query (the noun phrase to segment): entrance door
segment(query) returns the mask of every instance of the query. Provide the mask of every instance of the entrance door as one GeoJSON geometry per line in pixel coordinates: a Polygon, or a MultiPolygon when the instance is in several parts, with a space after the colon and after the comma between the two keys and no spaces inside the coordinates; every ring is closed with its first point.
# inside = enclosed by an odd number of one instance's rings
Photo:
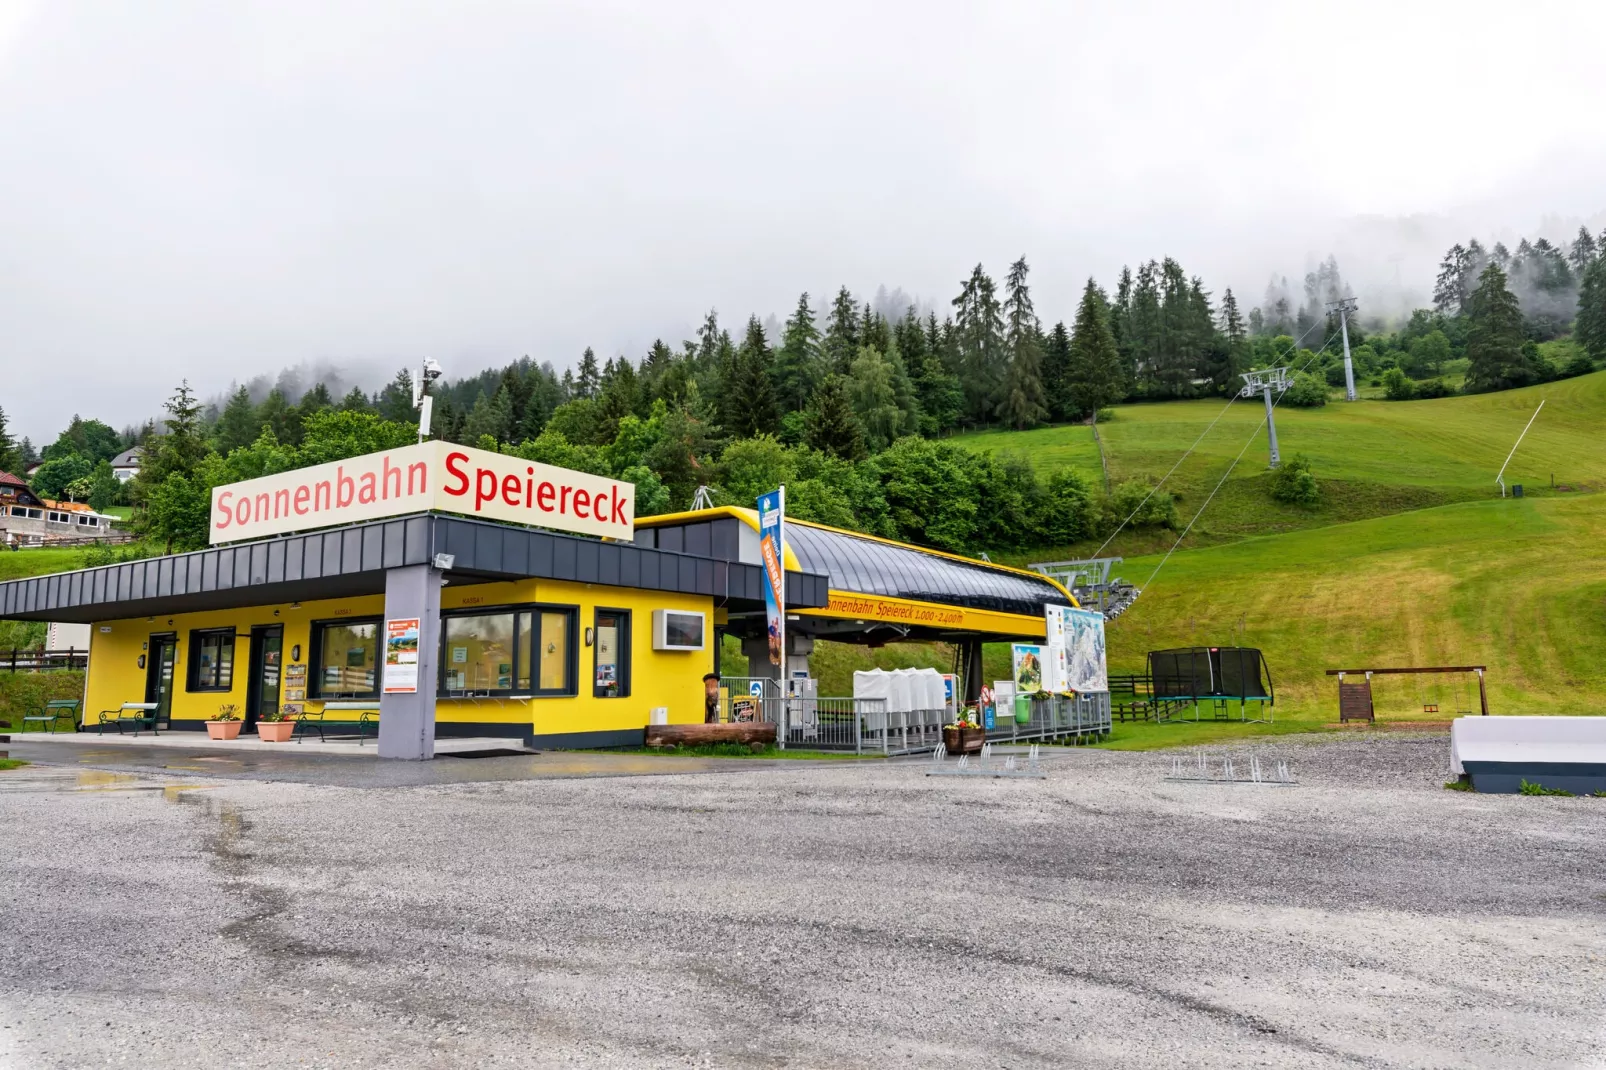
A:
{"type": "Polygon", "coordinates": [[[144,702],[156,704],[155,717],[157,723],[164,727],[170,727],[171,704],[174,687],[174,676],[177,647],[177,637],[171,634],[150,636],[148,643],[147,678],[144,702]]]}
{"type": "Polygon", "coordinates": [[[256,626],[252,629],[247,698],[244,728],[248,730],[254,726],[262,713],[277,709],[279,705],[281,681],[283,625],[256,626]]]}

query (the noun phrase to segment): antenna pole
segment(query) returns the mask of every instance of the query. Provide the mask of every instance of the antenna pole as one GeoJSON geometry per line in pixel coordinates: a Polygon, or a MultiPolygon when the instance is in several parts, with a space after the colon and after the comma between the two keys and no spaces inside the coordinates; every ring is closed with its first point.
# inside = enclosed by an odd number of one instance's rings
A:
{"type": "Polygon", "coordinates": [[[1543,407],[1546,400],[1542,400],[1516,441],[1497,475],[1497,483],[1500,487],[1502,498],[1506,497],[1506,486],[1503,480],[1503,474],[1514,456],[1521,442],[1528,432],[1543,407]]]}

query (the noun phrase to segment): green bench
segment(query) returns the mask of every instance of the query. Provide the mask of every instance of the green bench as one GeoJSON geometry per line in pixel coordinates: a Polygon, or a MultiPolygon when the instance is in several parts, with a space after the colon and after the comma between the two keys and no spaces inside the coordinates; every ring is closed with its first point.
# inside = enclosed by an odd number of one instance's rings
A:
{"type": "Polygon", "coordinates": [[[316,731],[321,741],[326,741],[328,732],[333,731],[338,735],[357,736],[360,747],[367,736],[377,737],[380,704],[372,701],[331,701],[325,703],[321,712],[304,712],[297,717],[294,737],[297,742],[302,742],[310,731],[316,731]]]}
{"type": "Polygon", "coordinates": [[[153,735],[157,734],[157,704],[145,702],[137,703],[125,702],[117,710],[104,710],[99,713],[97,730],[102,734],[108,725],[114,725],[120,735],[125,725],[132,725],[136,736],[143,728],[148,728],[153,735]]]}
{"type": "Polygon", "coordinates": [[[80,703],[77,699],[59,699],[49,701],[41,707],[36,707],[22,718],[22,730],[27,732],[29,724],[40,724],[42,731],[55,732],[57,722],[65,721],[68,725],[74,725],[77,719],[80,703]]]}

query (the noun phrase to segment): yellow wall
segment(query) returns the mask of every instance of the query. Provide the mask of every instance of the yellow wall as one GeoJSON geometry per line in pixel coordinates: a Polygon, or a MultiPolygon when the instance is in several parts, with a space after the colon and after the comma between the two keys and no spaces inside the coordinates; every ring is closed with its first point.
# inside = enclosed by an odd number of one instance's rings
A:
{"type": "MultiPolygon", "coordinates": [[[[577,608],[578,696],[540,697],[522,701],[494,698],[437,700],[437,723],[470,722],[518,725],[540,735],[642,728],[652,707],[667,706],[670,723],[698,723],[704,718],[702,675],[712,669],[714,612],[711,598],[690,595],[572,583],[529,580],[478,585],[456,585],[442,589],[442,612],[533,603],[577,608]],[[583,645],[586,629],[593,627],[596,607],[630,611],[630,696],[598,699],[592,693],[594,647],[583,645]],[[652,650],[652,612],[655,608],[694,611],[707,614],[707,646],[701,652],[665,652],[652,650]]],[[[194,721],[215,717],[220,704],[233,703],[244,716],[252,626],[283,624],[283,663],[309,665],[311,622],[342,618],[382,616],[384,599],[380,595],[303,603],[296,609],[287,604],[101,622],[93,626],[84,722],[93,727],[100,711],[144,700],[146,671],[137,665],[151,634],[174,632],[178,637],[171,719],[194,721]],[[236,630],[233,685],[230,692],[188,692],[191,629],[232,627],[236,630]],[[296,645],[301,648],[299,661],[291,657],[296,645]]],[[[321,709],[322,703],[311,699],[304,704],[309,711],[321,709]]]]}

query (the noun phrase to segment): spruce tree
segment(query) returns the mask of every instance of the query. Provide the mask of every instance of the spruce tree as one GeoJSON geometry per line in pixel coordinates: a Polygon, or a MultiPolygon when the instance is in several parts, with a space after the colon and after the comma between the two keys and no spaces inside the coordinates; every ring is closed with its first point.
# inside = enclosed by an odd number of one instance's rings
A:
{"type": "Polygon", "coordinates": [[[734,357],[730,380],[726,383],[722,396],[721,422],[728,433],[739,438],[749,438],[764,434],[774,434],[778,425],[778,417],[771,377],[773,372],[773,358],[763,326],[755,315],[748,322],[743,341],[734,357]]]}
{"type": "Polygon", "coordinates": [[[462,430],[462,437],[470,445],[476,445],[482,437],[489,437],[499,443],[508,441],[512,409],[511,394],[505,386],[499,386],[494,394],[480,393],[468,415],[462,430]]]}
{"type": "Polygon", "coordinates": [[[1152,259],[1138,268],[1132,290],[1130,318],[1131,348],[1128,365],[1134,385],[1148,396],[1152,391],[1152,380],[1159,357],[1161,342],[1161,302],[1159,286],[1159,264],[1152,259]]]}
{"type": "Polygon", "coordinates": [[[1123,378],[1123,389],[1130,389],[1135,380],[1135,367],[1133,329],[1133,311],[1134,283],[1133,274],[1128,266],[1123,266],[1117,282],[1115,297],[1110,308],[1110,325],[1120,356],[1120,367],[1123,378]]]}
{"type": "Polygon", "coordinates": [[[1068,365],[1068,392],[1070,405],[1077,414],[1093,413],[1119,400],[1122,395],[1121,357],[1112,331],[1105,297],[1093,279],[1089,277],[1079,303],[1069,344],[1068,365]]]}
{"type": "Polygon", "coordinates": [[[780,407],[786,411],[803,411],[820,377],[820,351],[821,335],[815,323],[809,302],[809,294],[805,291],[800,297],[794,313],[785,323],[781,345],[775,356],[774,381],[780,407]]]}
{"type": "Polygon", "coordinates": [[[1077,412],[1070,390],[1070,334],[1063,322],[1057,322],[1049,332],[1044,350],[1043,369],[1044,388],[1050,420],[1060,422],[1070,419],[1077,412]]]}
{"type": "Polygon", "coordinates": [[[0,471],[19,475],[26,466],[20,446],[9,433],[5,412],[0,408],[0,471]]]}
{"type": "Polygon", "coordinates": [[[1567,258],[1575,274],[1581,279],[1597,258],[1599,252],[1597,243],[1586,227],[1581,226],[1567,258]]]}
{"type": "Polygon", "coordinates": [[[955,361],[965,394],[965,414],[972,425],[984,425],[995,413],[1002,396],[1007,360],[1002,313],[993,281],[978,262],[970,276],[962,284],[962,292],[952,302],[955,308],[954,342],[956,346],[955,361]]]}
{"type": "Polygon", "coordinates": [[[1575,338],[1593,361],[1606,361],[1606,256],[1598,256],[1584,271],[1579,290],[1577,315],[1574,328],[1575,338]]]}
{"type": "Polygon", "coordinates": [[[1224,291],[1221,313],[1221,333],[1223,337],[1223,360],[1213,376],[1218,389],[1230,393],[1236,386],[1240,373],[1248,367],[1248,330],[1239,309],[1238,301],[1229,287],[1224,291]]]}
{"type": "Polygon", "coordinates": [[[1525,334],[1522,315],[1516,296],[1506,287],[1507,277],[1498,265],[1490,262],[1480,276],[1479,283],[1468,299],[1467,360],[1466,389],[1472,392],[1504,389],[1529,384],[1537,378],[1536,373],[1524,351],[1525,334]]]}
{"type": "Polygon", "coordinates": [[[843,375],[848,374],[859,349],[859,326],[854,298],[847,287],[843,285],[834,299],[828,316],[827,325],[822,342],[822,350],[828,374],[833,373],[843,375]]]}
{"type": "Polygon", "coordinates": [[[862,459],[866,454],[863,432],[855,415],[844,377],[830,374],[815,392],[805,413],[805,442],[811,448],[835,457],[851,461],[862,459]]]}
{"type": "Polygon", "coordinates": [[[1042,351],[1040,329],[1027,282],[1029,267],[1025,258],[1021,258],[1011,265],[1006,281],[1006,296],[1003,308],[1007,366],[1005,387],[998,411],[1000,419],[1009,426],[1019,429],[1035,426],[1048,416],[1048,405],[1043,382],[1042,351]]]}
{"type": "Polygon", "coordinates": [[[659,338],[654,341],[648,352],[642,367],[642,384],[644,396],[656,398],[658,384],[674,362],[674,352],[659,338]]]}
{"type": "Polygon", "coordinates": [[[240,386],[231,395],[222,412],[214,429],[214,447],[221,454],[225,456],[234,449],[249,445],[256,440],[262,427],[246,387],[240,386]]]}
{"type": "Polygon", "coordinates": [[[340,407],[342,411],[355,412],[363,412],[370,411],[370,404],[367,396],[360,387],[354,386],[342,399],[340,407]]]}
{"type": "Polygon", "coordinates": [[[596,356],[592,348],[588,346],[584,351],[579,366],[575,386],[575,396],[583,398],[593,398],[597,395],[600,385],[600,374],[596,356]]]}
{"type": "Polygon", "coordinates": [[[599,410],[601,425],[599,437],[610,442],[617,436],[620,424],[627,416],[640,415],[643,410],[640,387],[640,380],[631,361],[622,355],[617,362],[610,362],[611,372],[606,378],[600,394],[599,410]]]}

